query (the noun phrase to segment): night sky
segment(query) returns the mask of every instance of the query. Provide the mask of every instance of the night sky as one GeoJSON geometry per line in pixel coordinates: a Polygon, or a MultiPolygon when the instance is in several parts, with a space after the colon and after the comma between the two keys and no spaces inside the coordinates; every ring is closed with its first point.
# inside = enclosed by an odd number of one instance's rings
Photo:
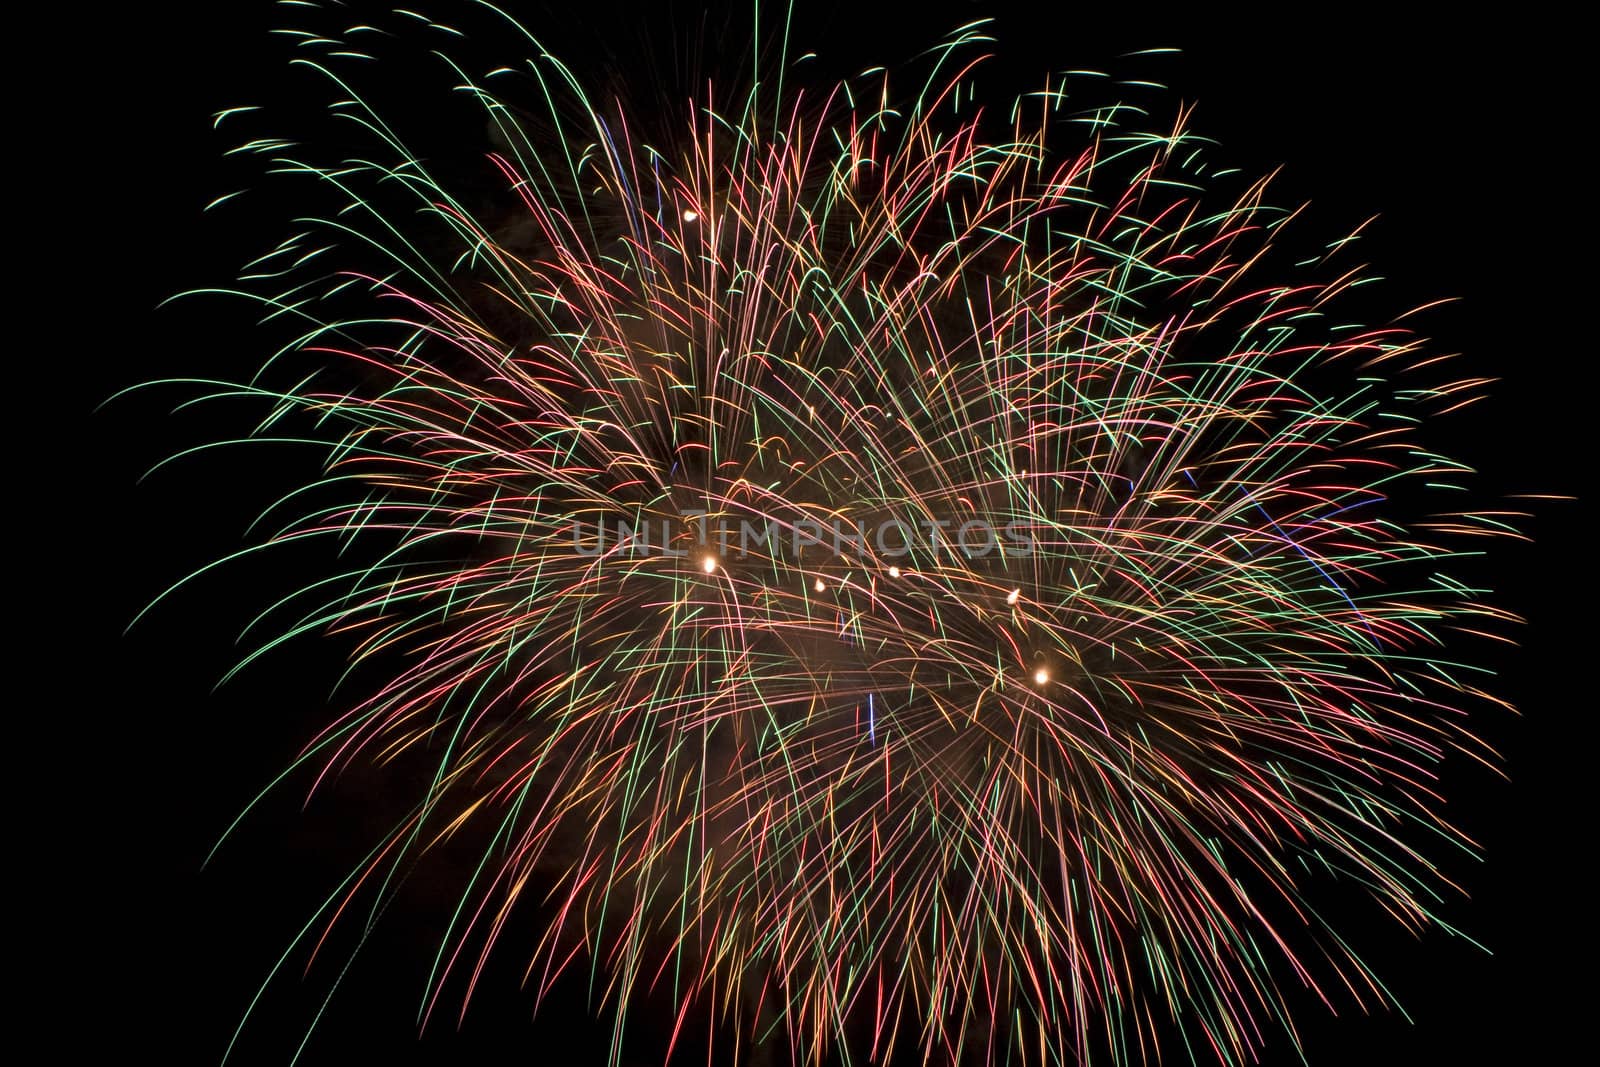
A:
{"type": "MultiPolygon", "coordinates": [[[[214,689],[240,653],[233,638],[260,609],[301,581],[294,552],[219,571],[168,601],[124,638],[121,631],[146,602],[193,569],[239,548],[256,512],[318,471],[315,453],[249,447],[208,454],[135,481],[167,455],[238,431],[225,410],[170,415],[171,392],[94,407],[124,385],[174,374],[247,374],[266,351],[248,306],[222,301],[159,302],[187,287],[224,284],[279,231],[269,209],[201,216],[206,202],[248,184],[274,191],[249,165],[221,159],[233,140],[210,129],[213,111],[270,97],[297,106],[270,3],[152,6],[109,16],[92,76],[105,102],[67,129],[91,289],[76,314],[96,323],[87,371],[70,383],[92,450],[93,571],[83,595],[89,638],[67,717],[95,738],[108,840],[88,879],[103,960],[113,960],[118,1040],[168,1063],[216,1064],[257,985],[319,901],[384,824],[386,777],[356,774],[302,811],[303,778],[268,799],[204,871],[209,846],[329,714],[344,652],[334,641],[304,641],[214,689]]],[[[1580,411],[1593,359],[1591,271],[1570,267],[1592,226],[1589,95],[1579,32],[1517,4],[1495,22],[1458,18],[1427,25],[1340,9],[1279,16],[1190,13],[1176,21],[1126,5],[1067,5],[1045,18],[1019,3],[873,6],[823,0],[797,16],[795,52],[815,49],[842,70],[907,58],[968,18],[993,13],[1006,69],[1109,68],[1169,85],[1168,105],[1198,103],[1192,125],[1250,174],[1283,166],[1276,202],[1312,201],[1300,231],[1331,240],[1376,214],[1361,256],[1388,280],[1360,297],[1375,316],[1454,296],[1413,325],[1464,360],[1462,372],[1500,379],[1487,400],[1427,431],[1426,440],[1481,471],[1475,499],[1584,492],[1592,428],[1580,411]],[[1119,56],[1158,46],[1183,52],[1132,64],[1119,56]]],[[[1526,617],[1517,648],[1471,650],[1502,674],[1494,690],[1519,706],[1521,718],[1481,710],[1478,730],[1503,753],[1510,784],[1459,760],[1446,768],[1447,816],[1484,845],[1486,863],[1449,862],[1445,870],[1469,889],[1442,913],[1494,954],[1436,932],[1414,942],[1399,927],[1352,915],[1365,956],[1417,1021],[1302,1003],[1295,1017],[1313,1065],[1567,1061],[1559,1050],[1588,1033],[1588,997],[1551,967],[1587,941],[1592,892],[1581,872],[1592,835],[1579,829],[1595,776],[1577,723],[1589,715],[1587,585],[1573,502],[1514,502],[1534,543],[1494,543],[1482,568],[1501,605],[1526,617]]],[[[533,1020],[511,947],[489,971],[459,1032],[447,1017],[418,1040],[414,1019],[434,947],[433,916],[447,900],[423,876],[399,898],[340,983],[302,1063],[601,1063],[609,1027],[585,1019],[581,987],[533,1020]]],[[[666,42],[693,40],[699,6],[659,5],[640,23],[600,2],[565,9],[507,1],[529,27],[548,31],[579,72],[609,65],[624,84],[655,93],[679,66],[666,42]]],[[[300,980],[301,955],[286,965],[232,1063],[285,1063],[348,955],[348,944],[300,980]]],[[[715,55],[733,55],[744,6],[710,18],[715,55]]],[[[634,1054],[644,1064],[663,1023],[642,1005],[634,1054]]],[[[1299,1062],[1282,1037],[1268,1042],[1264,1064],[1299,1062]]],[[[107,980],[87,964],[83,986],[107,980]]],[[[469,859],[446,851],[443,870],[469,859]]]]}

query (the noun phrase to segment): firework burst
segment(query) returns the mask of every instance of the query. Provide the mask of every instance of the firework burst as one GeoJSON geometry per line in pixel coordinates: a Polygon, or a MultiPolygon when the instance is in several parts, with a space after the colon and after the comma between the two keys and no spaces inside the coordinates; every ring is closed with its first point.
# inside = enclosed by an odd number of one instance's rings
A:
{"type": "MultiPolygon", "coordinates": [[[[472,825],[487,843],[443,929],[421,1016],[462,1011],[491,951],[520,955],[539,998],[568,970],[589,968],[608,1003],[667,989],[683,1026],[697,1005],[734,1047],[781,1038],[798,1059],[876,1062],[896,1054],[1001,1062],[1154,1061],[1175,1026],[1194,1057],[1241,1063],[1290,1021],[1284,988],[1305,986],[1330,1003],[1385,1004],[1381,981],[1319,916],[1307,886],[1330,874],[1413,930],[1433,925],[1443,879],[1428,856],[1469,843],[1437,814],[1436,766],[1453,751],[1493,760],[1466,730],[1465,709],[1486,699],[1446,655],[1445,637],[1505,620],[1444,571],[1468,537],[1506,532],[1491,513],[1402,514],[1463,469],[1416,442],[1419,423],[1475,395],[1406,329],[1346,324],[1334,309],[1360,278],[1329,261],[1287,263],[1265,187],[1215,173],[1183,119],[1149,133],[1136,109],[1084,109],[1059,77],[998,112],[976,104],[982,37],[968,27],[918,67],[815,87],[784,59],[785,80],[738,97],[707,87],[680,109],[584,95],[581,79],[526,36],[529,63],[489,70],[443,61],[492,145],[470,183],[415,149],[356,87],[371,31],[302,35],[302,64],[333,86],[333,117],[359,136],[336,162],[269,135],[241,145],[331,204],[249,268],[240,289],[295,335],[254,378],[201,391],[268,404],[257,436],[324,442],[327,476],[264,546],[330,538],[350,565],[315,577],[272,609],[280,635],[337,634],[372,684],[300,757],[320,783],[356,761],[421,753],[433,768],[406,817],[356,869],[304,935],[309,946],[362,900],[380,900],[429,848],[472,825]],[[532,945],[501,937],[518,906],[549,916],[532,945]]],[[[397,31],[458,42],[455,30],[400,12],[397,31]]]]}

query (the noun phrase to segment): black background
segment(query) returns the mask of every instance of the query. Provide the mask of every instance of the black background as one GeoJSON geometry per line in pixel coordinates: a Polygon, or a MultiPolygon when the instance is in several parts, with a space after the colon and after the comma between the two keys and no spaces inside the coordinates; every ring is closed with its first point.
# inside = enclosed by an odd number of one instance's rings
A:
{"type": "MultiPolygon", "coordinates": [[[[95,946],[64,986],[87,1023],[62,1035],[68,1046],[105,1037],[173,1063],[217,1063],[258,982],[377,823],[358,779],[301,809],[303,779],[269,799],[205,871],[201,860],[236,812],[285,765],[328,709],[341,651],[308,641],[213,691],[239,653],[239,628],[292,582],[296,559],[227,569],[172,599],[125,637],[121,630],[150,598],[199,565],[239,548],[256,511],[317,471],[314,455],[244,449],[212,454],[138,480],[166,455],[238,429],[147,396],[94,408],[122,385],[175,373],[244,374],[263,354],[239,307],[159,302],[183,288],[225,284],[273,232],[253,232],[249,212],[203,218],[201,206],[241,185],[240,170],[220,157],[233,141],[210,130],[212,112],[284,91],[287,46],[267,31],[289,20],[264,3],[146,8],[93,19],[104,52],[76,73],[98,106],[59,125],[81,255],[52,282],[92,355],[76,411],[91,442],[92,518],[67,524],[84,540],[73,644],[92,653],[61,680],[63,719],[90,727],[96,812],[73,851],[88,858],[80,916],[95,946]]],[[[1442,351],[1462,351],[1469,371],[1500,379],[1487,401],[1428,431],[1432,442],[1479,469],[1478,497],[1580,492],[1589,454],[1585,402],[1593,353],[1592,269],[1578,267],[1592,226],[1589,103],[1578,29],[1526,5],[1495,18],[1454,15],[1411,21],[1390,12],[1163,13],[1134,7],[998,4],[882,5],[818,2],[799,13],[797,39],[847,67],[904,58],[969,16],[995,14],[1005,62],[1026,70],[1118,66],[1131,50],[1174,45],[1184,52],[1140,68],[1197,108],[1194,125],[1248,173],[1285,166],[1277,201],[1312,200],[1306,228],[1332,239],[1377,213],[1362,254],[1387,278],[1378,299],[1393,313],[1437,298],[1460,298],[1420,322],[1442,351]]],[[[1494,954],[1437,934],[1413,942],[1395,927],[1364,930],[1367,957],[1416,1019],[1299,1004],[1295,1016],[1311,1063],[1558,1062],[1589,1033],[1578,958],[1587,950],[1589,834],[1579,830],[1593,777],[1578,726],[1593,710],[1578,504],[1538,502],[1525,526],[1536,544],[1494,544],[1488,568],[1502,604],[1527,617],[1516,651],[1488,653],[1521,717],[1484,712],[1479,729],[1503,752],[1510,785],[1467,767],[1450,768],[1451,817],[1482,843],[1488,862],[1451,867],[1470,891],[1445,913],[1494,954]]],[[[448,1016],[418,1040],[413,1019],[432,945],[426,894],[400,902],[348,973],[301,1062],[603,1062],[605,1029],[563,1001],[534,1021],[511,964],[490,973],[459,1031],[448,1016]]],[[[668,26],[693,27],[698,16],[658,6],[644,22],[608,3],[576,10],[507,5],[564,42],[576,68],[643,48],[668,26]]],[[[259,1008],[236,1062],[286,1062],[345,958],[335,953],[302,983],[297,955],[259,1008]]],[[[739,39],[736,14],[711,19],[713,55],[739,39]]],[[[1267,1065],[1300,1062],[1280,1036],[1262,1054],[1267,1065]]],[[[650,1063],[650,1019],[637,1058],[650,1063]]]]}

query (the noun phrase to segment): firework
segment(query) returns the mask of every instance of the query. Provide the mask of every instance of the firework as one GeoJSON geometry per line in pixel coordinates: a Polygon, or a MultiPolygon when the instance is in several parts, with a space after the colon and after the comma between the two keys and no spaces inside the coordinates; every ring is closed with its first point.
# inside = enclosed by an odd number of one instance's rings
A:
{"type": "MultiPolygon", "coordinates": [[[[1465,709],[1485,700],[1443,641],[1505,620],[1445,572],[1469,537],[1506,532],[1488,512],[1415,517],[1394,502],[1426,497],[1464,472],[1416,441],[1420,421],[1467,402],[1479,382],[1442,379],[1439,358],[1403,328],[1350,325],[1336,310],[1360,277],[1325,258],[1288,262],[1265,186],[1216,173],[1184,121],[1146,132],[1136,109],[1084,109],[1060,77],[998,111],[977,106],[981,33],[963,30],[919,67],[816,86],[783,57],[784,79],[739,96],[708,86],[677,109],[598,95],[529,36],[520,67],[443,66],[487,133],[482,165],[466,179],[415,147],[357,87],[370,32],[303,34],[301,64],[328,80],[335,118],[360,141],[331,161],[276,135],[242,144],[327,208],[250,266],[239,289],[294,335],[255,375],[201,392],[268,405],[256,436],[324,442],[328,473],[262,548],[327,538],[347,561],[272,607],[280,637],[330,633],[353,649],[363,690],[297,761],[321,783],[358,761],[416,756],[432,767],[404,818],[351,873],[303,935],[308,950],[363,901],[375,906],[437,843],[471,830],[487,842],[443,928],[421,1018],[463,1010],[491,951],[521,955],[537,998],[572,969],[588,968],[607,1003],[668,989],[682,1026],[698,1005],[736,1048],[781,1038],[798,1058],[1016,1061],[1157,1060],[1171,1031],[1198,1057],[1240,1063],[1290,1022],[1284,989],[1304,986],[1329,1003],[1384,1004],[1389,993],[1319,913],[1308,886],[1333,875],[1413,930],[1438,925],[1436,852],[1470,844],[1438,815],[1435,768],[1451,751],[1493,760],[1466,729],[1465,709]],[[548,917],[532,945],[501,937],[519,906],[548,917]]],[[[466,51],[456,30],[401,12],[393,31],[466,51]]]]}

